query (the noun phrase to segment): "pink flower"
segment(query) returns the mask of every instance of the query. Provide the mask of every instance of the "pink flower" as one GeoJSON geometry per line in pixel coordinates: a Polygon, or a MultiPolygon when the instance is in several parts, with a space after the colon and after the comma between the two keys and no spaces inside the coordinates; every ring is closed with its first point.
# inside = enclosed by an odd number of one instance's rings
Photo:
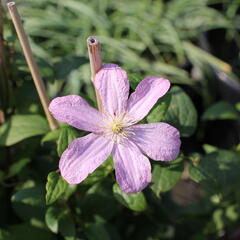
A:
{"type": "Polygon", "coordinates": [[[118,66],[114,64],[107,64],[95,75],[94,84],[101,103],[101,112],[90,106],[84,99],[79,96],[73,95],[55,98],[50,104],[49,109],[55,118],[61,122],[65,122],[79,129],[91,132],[93,132],[85,136],[74,140],[64,152],[61,157],[59,166],[62,177],[70,184],[77,184],[82,181],[99,166],[112,154],[114,163],[117,182],[125,193],[132,193],[140,191],[146,187],[151,180],[151,166],[149,160],[145,155],[149,156],[151,159],[159,161],[170,161],[177,158],[181,144],[179,131],[175,128],[166,123],[135,124],[145,117],[160,97],[162,97],[169,89],[170,83],[167,79],[154,77],[148,77],[141,81],[134,92],[129,96],[129,83],[126,72],[118,66]]]}

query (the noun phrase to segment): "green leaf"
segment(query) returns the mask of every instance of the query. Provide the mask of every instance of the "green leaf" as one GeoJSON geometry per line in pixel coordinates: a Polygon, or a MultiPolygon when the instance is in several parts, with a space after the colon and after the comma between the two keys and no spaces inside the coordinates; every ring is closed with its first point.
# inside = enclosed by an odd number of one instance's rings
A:
{"type": "Polygon", "coordinates": [[[239,102],[235,104],[236,109],[239,113],[240,111],[240,102],[239,102]]]}
{"type": "Polygon", "coordinates": [[[17,161],[17,162],[12,164],[9,169],[8,173],[6,177],[8,178],[14,176],[20,172],[31,160],[28,158],[23,158],[17,161]]]}
{"type": "Polygon", "coordinates": [[[158,198],[161,192],[165,192],[169,190],[174,187],[181,177],[184,168],[183,165],[183,158],[181,155],[179,158],[172,162],[171,163],[155,164],[154,167],[152,175],[152,183],[151,188],[158,198]]]}
{"type": "Polygon", "coordinates": [[[69,214],[69,210],[64,206],[60,206],[54,205],[56,206],[52,206],[48,207],[48,208],[45,215],[45,220],[46,224],[52,232],[56,233],[60,232],[66,240],[74,240],[75,238],[75,229],[74,222],[72,218],[69,214]]]}
{"type": "Polygon", "coordinates": [[[237,221],[239,217],[239,206],[237,205],[231,205],[229,206],[228,206],[226,210],[226,214],[227,218],[231,220],[232,221],[237,221]]]}
{"type": "Polygon", "coordinates": [[[130,83],[131,88],[134,90],[135,90],[140,81],[143,79],[142,77],[136,74],[128,74],[128,78],[130,83]]]}
{"type": "Polygon", "coordinates": [[[110,157],[101,165],[91,174],[83,181],[83,184],[92,184],[102,180],[103,179],[107,176],[112,172],[114,168],[113,164],[112,157],[110,157]]]}
{"type": "Polygon", "coordinates": [[[5,178],[5,174],[4,171],[0,170],[0,182],[5,178]]]}
{"type": "Polygon", "coordinates": [[[59,173],[55,172],[50,172],[48,175],[47,179],[46,188],[46,204],[48,205],[53,203],[63,194],[66,189],[68,185],[68,183],[61,177],[59,173]]]}
{"type": "Polygon", "coordinates": [[[180,132],[183,137],[187,137],[191,136],[194,132],[196,128],[197,124],[197,112],[191,100],[187,94],[179,87],[177,86],[173,86],[170,91],[171,95],[172,95],[170,104],[167,111],[165,115],[165,121],[177,128],[180,132]]]}
{"type": "Polygon", "coordinates": [[[63,210],[56,206],[49,206],[47,210],[45,216],[45,220],[46,224],[51,231],[55,233],[58,233],[58,230],[59,220],[61,216],[63,210]]]}
{"type": "Polygon", "coordinates": [[[41,186],[40,185],[36,185],[36,186],[28,188],[21,189],[12,195],[11,200],[13,202],[18,202],[33,206],[40,206],[44,204],[44,192],[41,186]]]}
{"type": "Polygon", "coordinates": [[[60,219],[59,224],[59,232],[61,233],[65,240],[75,240],[76,231],[75,226],[75,224],[73,218],[68,214],[66,214],[60,219]]]}
{"type": "Polygon", "coordinates": [[[169,106],[171,99],[171,94],[168,93],[157,102],[154,107],[148,115],[147,118],[147,122],[150,123],[154,123],[159,122],[164,120],[164,117],[167,110],[169,106]]]}
{"type": "Polygon", "coordinates": [[[42,138],[41,143],[42,144],[46,143],[44,142],[56,141],[58,140],[61,130],[62,129],[57,129],[49,132],[42,138]]]}
{"type": "Polygon", "coordinates": [[[141,192],[131,194],[127,194],[121,191],[121,190],[117,184],[114,184],[113,187],[113,192],[115,197],[121,204],[130,209],[134,211],[138,211],[138,212],[146,210],[147,206],[147,203],[144,194],[141,192]]]}
{"type": "Polygon", "coordinates": [[[219,149],[217,147],[209,144],[205,144],[202,146],[204,151],[206,152],[204,153],[209,153],[217,151],[219,149]]]}
{"type": "Polygon", "coordinates": [[[89,240],[109,240],[111,239],[107,231],[104,226],[104,224],[100,223],[96,223],[92,224],[85,229],[84,228],[84,232],[89,240]]]}
{"type": "Polygon", "coordinates": [[[77,138],[78,134],[77,133],[73,128],[69,127],[65,127],[61,129],[60,134],[58,139],[58,143],[57,150],[59,156],[61,156],[64,151],[73,140],[77,138]]]}
{"type": "Polygon", "coordinates": [[[234,191],[234,189],[239,187],[240,177],[239,173],[240,169],[240,164],[239,160],[240,158],[240,154],[236,152],[223,150],[217,150],[219,151],[212,152],[206,155],[201,159],[200,163],[196,166],[190,164],[189,171],[190,177],[196,182],[200,183],[204,186],[206,190],[212,193],[224,193],[228,194],[229,192],[234,191]]]}
{"type": "Polygon", "coordinates": [[[222,228],[223,230],[225,225],[224,222],[224,210],[222,209],[216,209],[213,213],[213,221],[215,224],[217,232],[218,231],[222,230],[222,228]]]}
{"type": "Polygon", "coordinates": [[[231,66],[227,63],[223,61],[209,53],[196,46],[191,43],[186,41],[186,42],[183,43],[186,53],[191,61],[194,63],[197,61],[207,64],[211,65],[211,66],[227,73],[231,72],[231,66]]]}
{"type": "Polygon", "coordinates": [[[119,205],[114,198],[113,195],[111,187],[112,187],[112,181],[111,181],[107,178],[102,181],[100,181],[94,184],[91,184],[91,187],[87,190],[82,199],[79,203],[79,206],[81,210],[81,216],[84,218],[92,215],[92,216],[96,215],[100,216],[105,219],[109,219],[115,215],[119,209],[119,205]]]}
{"type": "Polygon", "coordinates": [[[39,240],[54,240],[56,239],[54,235],[47,231],[46,230],[37,228],[32,226],[25,223],[26,224],[11,225],[8,230],[10,234],[10,236],[9,240],[21,240],[26,239],[26,240],[30,239],[39,240]]]}
{"type": "Polygon", "coordinates": [[[10,235],[9,232],[5,231],[7,230],[0,229],[0,240],[6,240],[10,239],[10,235]]]}
{"type": "Polygon", "coordinates": [[[30,137],[39,135],[44,134],[49,131],[48,123],[47,122],[42,116],[38,115],[14,115],[0,127],[0,145],[9,146],[19,142],[25,139],[30,137]]]}
{"type": "Polygon", "coordinates": [[[64,192],[63,196],[62,196],[64,200],[66,200],[67,201],[71,195],[75,192],[77,188],[77,184],[68,184],[68,185],[65,191],[64,192]]]}
{"type": "Polygon", "coordinates": [[[209,107],[204,113],[202,117],[203,120],[209,120],[228,119],[233,120],[240,119],[240,113],[238,113],[234,107],[229,103],[227,102],[221,101],[219,102],[218,102],[209,107]]]}
{"type": "Polygon", "coordinates": [[[54,64],[54,68],[56,71],[58,79],[66,79],[72,71],[78,68],[83,64],[88,63],[87,58],[78,56],[70,55],[69,55],[62,58],[60,59],[62,60],[54,64]]]}

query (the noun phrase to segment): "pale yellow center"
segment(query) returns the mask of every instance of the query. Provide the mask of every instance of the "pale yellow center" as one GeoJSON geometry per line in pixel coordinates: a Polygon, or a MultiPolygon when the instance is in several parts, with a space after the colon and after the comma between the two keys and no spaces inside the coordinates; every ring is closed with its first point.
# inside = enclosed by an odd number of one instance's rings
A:
{"type": "Polygon", "coordinates": [[[123,125],[121,123],[117,122],[113,122],[112,126],[111,127],[111,131],[116,134],[119,134],[123,132],[123,128],[122,130],[123,125]]]}
{"type": "Polygon", "coordinates": [[[118,116],[114,116],[114,117],[105,113],[106,118],[104,120],[105,124],[103,126],[99,126],[105,129],[103,132],[104,136],[108,136],[111,137],[112,140],[117,143],[121,143],[123,140],[127,138],[134,133],[127,128],[135,123],[136,122],[130,121],[132,120],[125,116],[125,113],[119,114],[118,116]]]}

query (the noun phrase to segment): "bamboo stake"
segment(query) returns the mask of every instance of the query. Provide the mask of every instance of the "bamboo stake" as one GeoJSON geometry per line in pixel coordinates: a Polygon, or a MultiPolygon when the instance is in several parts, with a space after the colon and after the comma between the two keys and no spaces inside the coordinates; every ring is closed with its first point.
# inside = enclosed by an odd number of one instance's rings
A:
{"type": "MultiPolygon", "coordinates": [[[[94,36],[90,36],[87,40],[88,51],[90,63],[91,71],[91,79],[93,83],[94,79],[94,78],[97,72],[101,69],[102,65],[100,50],[100,43],[98,39],[94,36]]],[[[101,110],[101,104],[98,92],[97,92],[95,88],[97,103],[99,110],[101,110]]]]}
{"type": "Polygon", "coordinates": [[[43,81],[41,77],[32,53],[31,48],[22,24],[20,16],[18,12],[17,7],[15,2],[10,2],[7,4],[13,23],[15,28],[22,48],[27,62],[34,81],[35,86],[36,88],[41,102],[46,116],[51,130],[58,128],[58,125],[55,119],[53,118],[48,109],[49,101],[43,81]]]}
{"type": "Polygon", "coordinates": [[[90,63],[91,69],[91,74],[92,80],[94,79],[95,75],[101,68],[102,64],[100,50],[100,44],[98,39],[94,36],[90,36],[87,40],[88,51],[90,63]]]}
{"type": "MultiPolygon", "coordinates": [[[[4,60],[4,45],[3,28],[3,11],[1,3],[1,0],[0,2],[0,84],[3,89],[4,89],[3,92],[6,91],[5,88],[5,84],[4,84],[6,80],[4,74],[5,67],[4,60]],[[1,78],[2,76],[2,79],[1,78]],[[2,84],[1,82],[2,81],[2,84]]],[[[0,110],[0,125],[4,123],[5,121],[4,112],[1,108],[0,110]]]]}

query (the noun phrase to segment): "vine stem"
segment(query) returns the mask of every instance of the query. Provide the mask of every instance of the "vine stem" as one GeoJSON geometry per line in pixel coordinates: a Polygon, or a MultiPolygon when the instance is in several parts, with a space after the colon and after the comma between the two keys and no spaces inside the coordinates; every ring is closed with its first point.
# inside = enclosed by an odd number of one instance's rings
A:
{"type": "MultiPolygon", "coordinates": [[[[94,82],[94,78],[97,72],[101,69],[102,65],[101,55],[100,50],[100,43],[97,37],[93,36],[89,36],[87,40],[88,53],[90,62],[91,72],[91,78],[92,82],[94,82]]],[[[97,102],[99,110],[101,110],[101,103],[100,98],[98,93],[95,88],[97,102]]]]}
{"type": "Polygon", "coordinates": [[[25,33],[21,19],[15,2],[10,2],[7,4],[13,23],[15,28],[22,48],[28,65],[36,88],[42,105],[49,124],[51,130],[58,128],[58,125],[55,119],[53,118],[48,109],[49,103],[49,101],[43,81],[41,77],[34,58],[32,52],[26,33],[25,33]]]}

